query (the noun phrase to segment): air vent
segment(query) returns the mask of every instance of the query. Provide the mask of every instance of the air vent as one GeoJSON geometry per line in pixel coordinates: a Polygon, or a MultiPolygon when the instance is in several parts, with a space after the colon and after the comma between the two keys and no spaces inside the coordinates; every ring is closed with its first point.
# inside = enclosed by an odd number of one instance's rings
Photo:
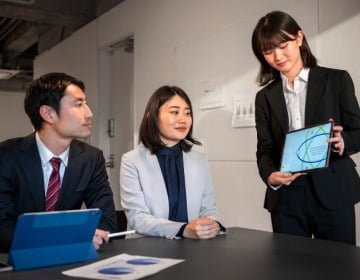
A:
{"type": "Polygon", "coordinates": [[[18,74],[21,71],[17,70],[14,70],[0,69],[0,80],[7,80],[18,74]]]}

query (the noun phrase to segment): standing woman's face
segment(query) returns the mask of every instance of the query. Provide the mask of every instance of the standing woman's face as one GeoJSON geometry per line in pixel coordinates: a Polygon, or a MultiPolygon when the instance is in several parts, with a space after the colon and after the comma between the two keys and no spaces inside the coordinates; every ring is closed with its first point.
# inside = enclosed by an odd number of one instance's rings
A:
{"type": "Polygon", "coordinates": [[[271,49],[263,51],[264,58],[271,67],[279,71],[283,74],[290,79],[298,75],[303,67],[303,63],[300,52],[300,47],[303,41],[303,32],[299,31],[296,38],[287,33],[287,35],[294,38],[294,40],[282,42],[277,46],[271,49]]]}
{"type": "Polygon", "coordinates": [[[187,103],[179,95],[175,95],[161,106],[159,109],[158,128],[159,128],[160,138],[166,146],[173,146],[175,145],[185,138],[188,134],[192,124],[191,110],[187,103]]]}

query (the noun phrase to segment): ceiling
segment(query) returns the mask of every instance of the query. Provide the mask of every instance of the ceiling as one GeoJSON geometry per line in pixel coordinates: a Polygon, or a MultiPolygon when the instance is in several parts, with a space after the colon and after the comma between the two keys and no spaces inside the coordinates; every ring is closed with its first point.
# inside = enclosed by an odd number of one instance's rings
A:
{"type": "Polygon", "coordinates": [[[33,76],[33,62],[35,57],[39,54],[60,42],[69,36],[75,31],[94,19],[98,17],[113,7],[126,0],[0,0],[0,90],[11,91],[21,91],[27,87],[33,76]],[[9,76],[5,77],[7,73],[9,76]]]}

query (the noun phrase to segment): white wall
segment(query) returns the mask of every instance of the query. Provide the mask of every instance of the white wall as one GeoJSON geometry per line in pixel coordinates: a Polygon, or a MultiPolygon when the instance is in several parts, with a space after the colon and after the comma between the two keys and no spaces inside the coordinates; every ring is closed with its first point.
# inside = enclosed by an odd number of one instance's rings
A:
{"type": "MultiPolygon", "coordinates": [[[[321,0],[320,3],[319,24],[318,49],[322,51],[317,52],[317,58],[319,59],[319,63],[336,68],[345,69],[349,71],[353,79],[358,102],[360,99],[360,56],[358,52],[360,45],[360,30],[356,27],[360,26],[360,1],[345,1],[341,6],[337,0],[321,0]]],[[[356,204],[357,225],[357,245],[360,246],[360,204],[356,204]]],[[[357,169],[360,174],[360,152],[352,157],[357,164],[357,169]]]]}
{"type": "MultiPolygon", "coordinates": [[[[38,57],[35,64],[36,75],[49,71],[60,70],[68,72],[84,80],[87,86],[87,94],[94,112],[97,116],[97,127],[91,140],[93,144],[103,143],[100,128],[106,119],[106,113],[99,102],[102,93],[98,92],[97,77],[102,74],[97,72],[97,63],[98,51],[112,43],[131,34],[135,34],[134,79],[134,131],[137,131],[146,102],[154,90],[165,83],[178,84],[188,90],[195,107],[195,126],[194,135],[202,140],[209,157],[216,189],[217,203],[227,225],[266,230],[271,230],[269,214],[262,208],[265,188],[258,176],[255,159],[256,134],[254,128],[238,129],[231,129],[231,104],[232,96],[237,89],[242,94],[255,95],[257,88],[254,82],[258,66],[250,48],[250,35],[258,19],[268,11],[278,9],[286,11],[293,15],[304,29],[310,44],[321,65],[347,69],[354,79],[358,96],[360,91],[359,30],[355,27],[360,26],[360,2],[356,0],[275,0],[271,1],[261,0],[250,1],[228,0],[194,0],[190,1],[178,0],[128,0],[113,9],[96,21],[86,26],[64,42],[38,57]],[[221,109],[203,112],[198,109],[199,97],[195,84],[196,79],[224,74],[226,86],[236,84],[226,93],[225,106],[221,109]],[[203,51],[211,53],[213,44],[218,45],[224,52],[214,53],[204,62],[203,57],[195,56],[181,56],[182,51],[195,50],[197,45],[204,45],[203,51]],[[179,57],[187,59],[192,63],[181,65],[191,67],[192,73],[186,81],[183,68],[179,68],[179,57]],[[211,41],[211,38],[219,38],[229,30],[239,37],[224,42],[211,41]]],[[[360,225],[360,213],[358,209],[357,225],[360,225]]],[[[360,242],[360,233],[358,229],[358,242],[360,242]]]]}
{"type": "Polygon", "coordinates": [[[23,103],[25,94],[24,92],[10,92],[0,91],[0,142],[6,139],[11,138],[17,137],[31,133],[33,130],[32,124],[24,111],[23,103]]]}
{"type": "Polygon", "coordinates": [[[93,21],[74,34],[68,39],[57,45],[48,51],[44,52],[34,61],[34,78],[38,77],[42,74],[49,72],[64,72],[81,80],[85,83],[85,88],[87,95],[87,101],[95,117],[93,120],[93,132],[90,138],[90,142],[97,146],[99,141],[98,136],[100,134],[99,127],[100,127],[98,118],[101,116],[98,112],[98,98],[101,98],[101,94],[98,95],[98,52],[98,48],[96,39],[97,29],[97,25],[96,21],[93,21]]]}

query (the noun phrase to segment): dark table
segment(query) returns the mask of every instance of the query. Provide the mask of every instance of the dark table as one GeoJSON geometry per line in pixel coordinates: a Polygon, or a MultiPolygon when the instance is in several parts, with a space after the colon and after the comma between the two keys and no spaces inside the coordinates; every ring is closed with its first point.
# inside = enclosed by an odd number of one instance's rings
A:
{"type": "MultiPolygon", "coordinates": [[[[227,235],[219,236],[212,240],[168,240],[161,238],[139,238],[116,240],[104,246],[99,253],[101,259],[124,253],[136,255],[185,259],[185,261],[162,271],[145,279],[185,280],[190,279],[266,279],[307,280],[312,279],[321,280],[338,279],[343,280],[360,279],[360,248],[335,242],[311,239],[287,235],[240,228],[229,228],[227,235]]],[[[0,272],[0,280],[17,280],[80,279],[62,275],[61,271],[80,266],[85,263],[79,263],[70,265],[16,272],[0,272]]]]}

